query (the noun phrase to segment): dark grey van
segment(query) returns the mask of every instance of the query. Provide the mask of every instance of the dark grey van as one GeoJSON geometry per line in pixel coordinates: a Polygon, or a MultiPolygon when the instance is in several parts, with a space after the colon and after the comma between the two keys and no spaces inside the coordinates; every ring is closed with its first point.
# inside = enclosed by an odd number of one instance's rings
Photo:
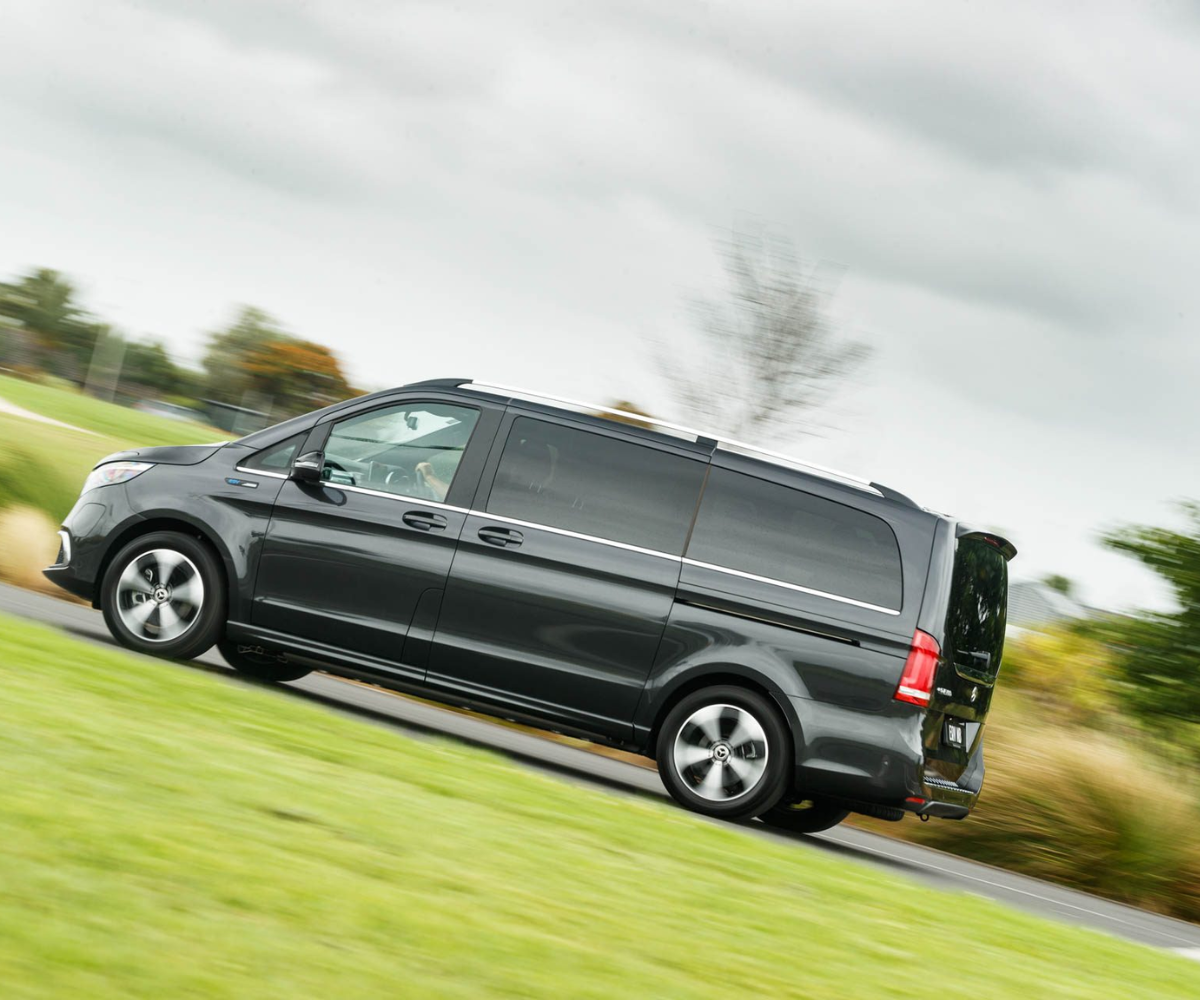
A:
{"type": "Polygon", "coordinates": [[[682,805],[715,817],[748,818],[809,832],[835,825],[851,810],[897,820],[906,813],[962,819],[973,808],[983,780],[983,731],[1004,646],[1009,541],[928,510],[884,486],[638,416],[639,426],[613,420],[575,402],[468,380],[450,379],[418,383],[344,402],[225,444],[144,449],[111,456],[97,465],[61,531],[60,555],[47,577],[100,607],[116,640],[135,650],[173,658],[195,657],[215,644],[234,669],[264,680],[291,681],[316,667],[654,756],[667,789],[682,805]]]}

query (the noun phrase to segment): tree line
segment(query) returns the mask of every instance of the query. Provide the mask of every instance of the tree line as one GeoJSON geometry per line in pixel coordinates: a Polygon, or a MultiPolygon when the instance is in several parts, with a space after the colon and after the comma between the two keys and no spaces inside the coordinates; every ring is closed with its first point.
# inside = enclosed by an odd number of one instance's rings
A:
{"type": "Polygon", "coordinates": [[[41,267],[0,285],[0,367],[26,377],[56,377],[99,393],[127,400],[150,395],[185,406],[215,404],[252,409],[280,420],[358,394],[347,379],[338,356],[327,346],[290,334],[270,314],[252,306],[242,306],[227,327],[209,332],[201,369],[192,368],[173,358],[161,339],[128,337],[83,306],[76,285],[58,271],[41,267]]]}

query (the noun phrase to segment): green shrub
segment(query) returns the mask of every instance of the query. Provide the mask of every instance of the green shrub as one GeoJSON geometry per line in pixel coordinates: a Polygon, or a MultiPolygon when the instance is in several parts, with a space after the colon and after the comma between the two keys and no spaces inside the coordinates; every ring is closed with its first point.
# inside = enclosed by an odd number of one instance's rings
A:
{"type": "Polygon", "coordinates": [[[1116,654],[1110,646],[1076,629],[1066,627],[1041,633],[1031,632],[1007,639],[1001,676],[1001,690],[1020,689],[1036,693],[1039,703],[1054,707],[1073,723],[1109,728],[1118,714],[1118,705],[1114,693],[1118,685],[1116,654]]]}
{"type": "Polygon", "coordinates": [[[45,513],[58,522],[69,512],[78,494],[80,484],[70,479],[57,468],[48,457],[40,456],[22,446],[0,441],[0,509],[21,506],[32,507],[45,513]]]}

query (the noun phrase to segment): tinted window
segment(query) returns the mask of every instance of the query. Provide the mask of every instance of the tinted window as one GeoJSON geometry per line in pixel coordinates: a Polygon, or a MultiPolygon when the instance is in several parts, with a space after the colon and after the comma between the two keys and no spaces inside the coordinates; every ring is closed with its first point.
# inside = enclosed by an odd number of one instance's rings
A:
{"type": "Polygon", "coordinates": [[[706,463],[598,434],[524,417],[515,420],[505,445],[487,507],[488,512],[680,555],[700,489],[706,463]]]}
{"type": "Polygon", "coordinates": [[[241,464],[243,468],[259,471],[267,471],[285,474],[290,470],[292,462],[298,449],[306,436],[306,432],[293,436],[278,444],[259,452],[241,464]]]}
{"type": "Polygon", "coordinates": [[[852,507],[794,489],[716,467],[710,475],[687,557],[893,610],[900,609],[902,584],[900,554],[894,534],[887,522],[852,507]]]}
{"type": "Polygon", "coordinates": [[[333,485],[357,486],[410,497],[443,501],[450,488],[478,417],[478,411],[468,407],[437,403],[406,403],[370,411],[335,424],[325,445],[325,464],[321,477],[333,485]]]}
{"type": "Polygon", "coordinates": [[[1001,551],[989,542],[975,538],[964,538],[958,541],[946,627],[946,639],[957,664],[966,672],[986,680],[994,679],[1000,666],[1005,635],[1007,600],[1007,563],[1001,551]]]}

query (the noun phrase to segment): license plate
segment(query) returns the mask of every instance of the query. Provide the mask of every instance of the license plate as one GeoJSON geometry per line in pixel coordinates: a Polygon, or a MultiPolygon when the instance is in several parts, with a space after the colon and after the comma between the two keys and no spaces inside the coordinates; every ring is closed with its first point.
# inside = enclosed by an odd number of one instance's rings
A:
{"type": "Polygon", "coordinates": [[[957,720],[948,719],[944,722],[943,741],[946,745],[956,749],[965,750],[966,738],[965,723],[957,720]]]}

